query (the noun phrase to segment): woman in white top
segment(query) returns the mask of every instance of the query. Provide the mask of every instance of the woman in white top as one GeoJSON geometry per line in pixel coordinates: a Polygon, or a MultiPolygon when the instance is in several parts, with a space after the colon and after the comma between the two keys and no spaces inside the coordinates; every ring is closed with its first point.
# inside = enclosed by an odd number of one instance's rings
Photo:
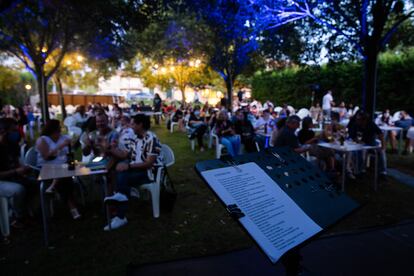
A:
{"type": "MultiPolygon", "coordinates": [[[[36,142],[36,149],[38,153],[37,164],[38,166],[42,166],[45,164],[65,164],[67,160],[67,155],[69,151],[68,147],[71,143],[71,139],[67,136],[61,134],[61,130],[60,121],[56,120],[49,120],[45,125],[40,136],[36,142]]],[[[73,183],[71,178],[62,178],[53,181],[52,186],[56,188],[64,202],[68,203],[73,219],[79,219],[80,215],[76,207],[73,195],[73,183]]]]}

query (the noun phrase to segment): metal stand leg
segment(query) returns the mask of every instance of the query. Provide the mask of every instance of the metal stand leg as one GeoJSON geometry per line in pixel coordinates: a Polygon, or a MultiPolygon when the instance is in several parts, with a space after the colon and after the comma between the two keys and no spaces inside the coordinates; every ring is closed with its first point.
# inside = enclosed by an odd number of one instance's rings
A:
{"type": "Polygon", "coordinates": [[[346,175],[347,154],[348,153],[344,152],[342,154],[342,192],[346,191],[345,190],[345,184],[346,178],[345,173],[346,175]]]}
{"type": "Polygon", "coordinates": [[[47,248],[49,244],[48,231],[47,212],[47,208],[45,200],[45,193],[44,195],[45,189],[45,183],[43,180],[40,184],[40,197],[42,213],[43,223],[44,235],[44,239],[45,245],[47,248]]]}
{"type": "MultiPolygon", "coordinates": [[[[111,227],[111,220],[109,207],[108,205],[104,203],[105,205],[105,210],[107,221],[108,226],[110,231],[112,230],[111,227]]],[[[104,198],[108,196],[107,178],[106,175],[103,175],[103,180],[102,182],[103,184],[104,198]]]]}

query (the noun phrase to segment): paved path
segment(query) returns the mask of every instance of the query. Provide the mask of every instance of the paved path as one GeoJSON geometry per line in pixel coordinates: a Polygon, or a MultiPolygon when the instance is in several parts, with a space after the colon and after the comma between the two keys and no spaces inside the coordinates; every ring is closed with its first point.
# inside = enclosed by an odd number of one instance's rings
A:
{"type": "Polygon", "coordinates": [[[388,171],[388,175],[391,176],[400,182],[414,188],[414,177],[410,175],[403,173],[396,169],[390,168],[386,171],[388,171]]]}
{"type": "MultiPolygon", "coordinates": [[[[370,275],[413,275],[414,229],[414,221],[409,221],[396,225],[363,230],[316,238],[301,249],[301,253],[306,276],[339,275],[365,276],[370,275]]],[[[177,276],[185,275],[208,276],[213,275],[236,276],[251,275],[255,276],[280,275],[285,275],[285,270],[280,262],[274,265],[255,247],[252,248],[230,252],[221,255],[187,259],[141,266],[129,265],[127,275],[153,276],[162,275],[177,276]]]]}

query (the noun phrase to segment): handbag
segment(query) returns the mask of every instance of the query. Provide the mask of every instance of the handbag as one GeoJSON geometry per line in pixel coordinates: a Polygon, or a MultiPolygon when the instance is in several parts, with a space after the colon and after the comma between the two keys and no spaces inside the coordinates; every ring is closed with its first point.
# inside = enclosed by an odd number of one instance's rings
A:
{"type": "Polygon", "coordinates": [[[161,186],[160,195],[160,209],[166,212],[172,212],[177,198],[177,192],[174,187],[174,185],[170,178],[166,167],[164,167],[164,178],[161,186]]]}

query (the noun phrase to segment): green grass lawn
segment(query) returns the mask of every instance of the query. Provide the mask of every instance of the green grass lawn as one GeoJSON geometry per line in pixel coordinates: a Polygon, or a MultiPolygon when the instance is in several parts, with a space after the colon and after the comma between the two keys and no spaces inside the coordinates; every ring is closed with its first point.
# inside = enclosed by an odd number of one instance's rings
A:
{"type": "MultiPolygon", "coordinates": [[[[185,134],[177,132],[170,134],[163,125],[154,128],[161,141],[171,146],[175,153],[176,163],[169,171],[179,194],[173,213],[162,213],[159,219],[153,219],[150,201],[133,200],[128,215],[129,224],[119,230],[107,233],[102,230],[105,222],[100,201],[91,201],[82,209],[83,221],[72,221],[64,208],[58,208],[56,216],[52,219],[50,231],[54,249],[46,249],[43,245],[41,220],[21,230],[12,230],[11,245],[1,245],[0,256],[0,268],[2,275],[15,274],[80,274],[84,275],[121,274],[125,273],[127,264],[140,264],[222,253],[236,249],[252,246],[253,242],[226,213],[224,208],[195,172],[194,165],[197,161],[215,158],[213,149],[202,153],[191,151],[189,142],[185,134]]],[[[391,179],[382,185],[377,193],[372,190],[372,175],[368,174],[347,185],[347,193],[362,205],[359,209],[326,232],[327,234],[392,223],[414,218],[414,190],[391,179]]]]}

